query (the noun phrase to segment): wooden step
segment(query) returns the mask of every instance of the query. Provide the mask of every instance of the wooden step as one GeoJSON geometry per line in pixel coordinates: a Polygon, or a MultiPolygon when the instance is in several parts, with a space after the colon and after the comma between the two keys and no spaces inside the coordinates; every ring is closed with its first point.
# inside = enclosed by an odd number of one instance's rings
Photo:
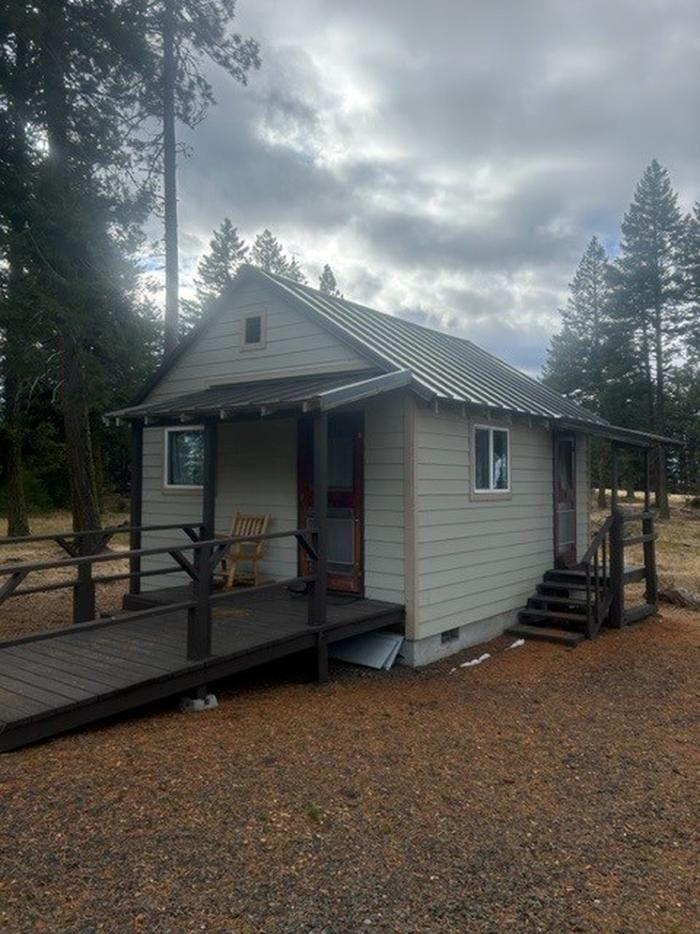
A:
{"type": "MultiPolygon", "coordinates": [[[[586,600],[582,598],[563,595],[541,593],[538,585],[538,594],[528,599],[528,608],[530,606],[531,601],[541,602],[546,604],[561,605],[579,606],[585,609],[587,605],[586,600]]],[[[595,600],[592,598],[592,607],[595,607],[595,600]]]]}
{"type": "Polygon", "coordinates": [[[542,583],[537,585],[537,591],[543,593],[550,590],[559,591],[568,591],[585,592],[585,581],[582,583],[573,581],[566,583],[546,580],[542,583]]]}
{"type": "Polygon", "coordinates": [[[583,633],[549,626],[541,627],[534,625],[522,623],[518,623],[506,630],[510,634],[529,639],[551,642],[568,645],[573,648],[586,637],[583,633]]]}
{"type": "Polygon", "coordinates": [[[578,613],[555,610],[546,610],[534,608],[530,609],[526,609],[519,610],[519,616],[535,617],[539,619],[549,619],[586,624],[586,615],[578,613]]]}
{"type": "Polygon", "coordinates": [[[626,625],[632,623],[640,621],[658,613],[658,608],[652,604],[643,604],[637,606],[631,607],[625,610],[624,617],[624,622],[626,625]]]}
{"type": "MultiPolygon", "coordinates": [[[[585,586],[586,578],[586,573],[585,569],[575,568],[569,569],[554,569],[546,572],[543,576],[543,581],[562,584],[569,582],[578,586],[585,586]]],[[[629,566],[624,569],[623,575],[625,583],[637,582],[644,579],[646,574],[644,566],[629,566]]],[[[599,578],[602,582],[605,578],[603,574],[599,572],[599,578]]],[[[591,580],[594,581],[595,575],[591,572],[591,580]]]]}

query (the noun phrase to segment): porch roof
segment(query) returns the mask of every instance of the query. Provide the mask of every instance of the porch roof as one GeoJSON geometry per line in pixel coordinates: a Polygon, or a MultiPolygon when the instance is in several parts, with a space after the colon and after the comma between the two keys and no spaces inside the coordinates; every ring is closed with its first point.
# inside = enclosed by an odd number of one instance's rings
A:
{"type": "Polygon", "coordinates": [[[152,422],[180,420],[193,420],[216,417],[222,419],[239,414],[267,414],[277,411],[301,408],[305,410],[321,409],[326,411],[373,397],[386,392],[411,385],[414,379],[409,370],[402,370],[384,374],[371,371],[337,374],[319,374],[288,378],[251,381],[218,385],[196,392],[126,408],[108,413],[108,417],[152,422]]]}

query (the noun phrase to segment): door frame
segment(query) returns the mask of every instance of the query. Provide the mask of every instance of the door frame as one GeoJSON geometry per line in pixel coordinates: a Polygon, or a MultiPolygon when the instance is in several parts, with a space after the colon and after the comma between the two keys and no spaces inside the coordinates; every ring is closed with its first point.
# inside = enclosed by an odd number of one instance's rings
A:
{"type": "Polygon", "coordinates": [[[577,440],[575,432],[555,431],[552,436],[553,449],[552,464],[553,471],[552,482],[553,504],[553,546],[555,567],[560,568],[571,567],[576,564],[578,539],[577,531],[578,517],[577,486],[577,440]],[[573,534],[574,532],[573,549],[563,554],[559,554],[558,489],[559,463],[559,444],[562,440],[571,444],[571,467],[574,519],[573,534]]]}
{"type": "MultiPolygon", "coordinates": [[[[329,413],[329,423],[338,418],[346,419],[351,424],[354,438],[353,451],[354,458],[353,471],[354,486],[352,494],[354,517],[354,547],[352,576],[335,573],[328,567],[328,591],[363,597],[365,592],[364,555],[365,512],[364,503],[364,410],[329,413]]],[[[298,528],[306,528],[313,501],[313,462],[312,417],[302,417],[297,420],[297,498],[298,528]]],[[[311,572],[310,561],[300,548],[298,559],[299,576],[305,576],[311,572]]],[[[331,505],[332,490],[330,487],[328,509],[345,508],[331,505]]]]}

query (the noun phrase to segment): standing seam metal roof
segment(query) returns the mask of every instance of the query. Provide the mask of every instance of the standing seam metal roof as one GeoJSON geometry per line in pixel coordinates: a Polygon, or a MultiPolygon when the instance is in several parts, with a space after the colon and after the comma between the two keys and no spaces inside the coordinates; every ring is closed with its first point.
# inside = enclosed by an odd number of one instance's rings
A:
{"type": "Polygon", "coordinates": [[[347,337],[384,361],[388,367],[411,370],[416,380],[440,398],[474,405],[548,418],[568,418],[599,425],[607,424],[604,420],[478,347],[469,340],[440,332],[347,300],[326,295],[312,288],[261,270],[255,271],[288,293],[334,327],[343,331],[347,337]]]}

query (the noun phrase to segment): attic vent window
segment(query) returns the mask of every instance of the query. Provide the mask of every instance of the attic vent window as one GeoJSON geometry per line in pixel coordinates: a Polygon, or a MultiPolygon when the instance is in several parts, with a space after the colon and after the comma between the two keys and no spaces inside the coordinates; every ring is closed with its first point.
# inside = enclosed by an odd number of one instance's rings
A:
{"type": "Polygon", "coordinates": [[[265,323],[263,314],[258,314],[245,317],[243,320],[242,337],[242,348],[259,348],[263,346],[265,341],[264,326],[265,323]]]}

